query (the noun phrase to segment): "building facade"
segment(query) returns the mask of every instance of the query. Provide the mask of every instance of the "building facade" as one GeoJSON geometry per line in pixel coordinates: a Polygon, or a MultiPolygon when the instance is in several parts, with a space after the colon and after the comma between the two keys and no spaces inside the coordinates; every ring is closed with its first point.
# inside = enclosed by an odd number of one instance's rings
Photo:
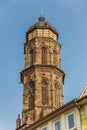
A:
{"type": "Polygon", "coordinates": [[[87,96],[84,98],[78,99],[74,99],[66,104],[50,113],[46,116],[45,116],[42,118],[38,120],[32,124],[28,124],[28,122],[27,122],[23,125],[18,128],[17,130],[84,130],[86,129],[82,129],[82,121],[80,116],[81,114],[80,110],[80,106],[84,106],[82,104],[82,102],[86,101],[87,103],[87,96]]]}
{"type": "Polygon", "coordinates": [[[81,106],[80,109],[81,114],[82,126],[82,130],[87,130],[87,83],[86,84],[79,98],[80,99],[84,98],[85,96],[86,98],[86,99],[81,102],[80,105],[81,106]]]}

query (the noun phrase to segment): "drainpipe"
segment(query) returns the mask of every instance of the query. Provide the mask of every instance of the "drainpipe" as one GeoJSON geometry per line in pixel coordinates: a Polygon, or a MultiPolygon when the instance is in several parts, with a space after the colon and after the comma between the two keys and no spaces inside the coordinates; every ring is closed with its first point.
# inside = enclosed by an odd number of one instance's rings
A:
{"type": "Polygon", "coordinates": [[[81,112],[80,108],[82,107],[79,105],[78,106],[77,99],[76,100],[75,98],[74,103],[78,110],[80,115],[80,119],[81,129],[82,130],[82,121],[81,112]]]}

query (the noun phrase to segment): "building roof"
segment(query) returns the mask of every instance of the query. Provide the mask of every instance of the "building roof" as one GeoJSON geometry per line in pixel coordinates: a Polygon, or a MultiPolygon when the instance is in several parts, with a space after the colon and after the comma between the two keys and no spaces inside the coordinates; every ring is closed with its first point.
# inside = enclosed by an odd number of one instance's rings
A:
{"type": "Polygon", "coordinates": [[[30,27],[27,32],[28,33],[29,33],[34,30],[37,29],[48,29],[52,31],[58,35],[57,30],[54,28],[56,27],[54,27],[49,23],[46,21],[45,22],[45,17],[41,14],[42,15],[38,18],[38,22],[37,22],[30,27]]]}
{"type": "Polygon", "coordinates": [[[67,103],[61,107],[55,110],[46,116],[36,121],[32,124],[29,125],[25,123],[26,124],[24,124],[15,130],[24,130],[21,128],[25,128],[23,129],[26,130],[24,129],[29,130],[27,129],[31,130],[37,128],[38,126],[51,119],[57,115],[61,114],[66,111],[70,110],[72,108],[77,107],[75,108],[80,109],[80,106],[86,103],[87,103],[87,95],[83,97],[79,99],[80,98],[76,98],[67,103]]]}
{"type": "Polygon", "coordinates": [[[87,95],[87,81],[85,85],[85,86],[79,98],[81,98],[87,95]]]}

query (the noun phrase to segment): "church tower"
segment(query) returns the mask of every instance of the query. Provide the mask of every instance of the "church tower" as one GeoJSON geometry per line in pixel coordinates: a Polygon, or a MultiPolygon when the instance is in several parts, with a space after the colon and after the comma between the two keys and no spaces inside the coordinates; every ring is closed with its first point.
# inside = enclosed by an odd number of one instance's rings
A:
{"type": "Polygon", "coordinates": [[[26,42],[24,45],[25,64],[25,68],[24,69],[21,73],[21,81],[23,85],[23,101],[22,120],[22,124],[23,124],[29,120],[30,122],[31,123],[37,120],[50,113],[54,110],[62,106],[63,104],[63,89],[62,87],[64,82],[64,78],[65,74],[64,73],[61,69],[61,63],[60,52],[61,46],[59,42],[58,41],[58,34],[56,30],[52,25],[45,21],[43,14],[40,16],[37,23],[30,27],[26,34],[26,42]]]}

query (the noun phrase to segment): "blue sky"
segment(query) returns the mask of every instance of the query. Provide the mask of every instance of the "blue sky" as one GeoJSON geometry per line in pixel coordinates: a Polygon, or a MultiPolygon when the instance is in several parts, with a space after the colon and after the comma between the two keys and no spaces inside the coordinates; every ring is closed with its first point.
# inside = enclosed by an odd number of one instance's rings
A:
{"type": "Polygon", "coordinates": [[[65,103],[73,99],[74,98],[78,98],[81,93],[87,80],[87,0],[49,0],[51,1],[43,0],[36,0],[38,1],[32,0],[0,0],[0,130],[11,130],[15,129],[15,121],[17,117],[17,114],[22,112],[22,88],[23,88],[22,84],[18,84],[20,83],[20,71],[24,69],[24,61],[23,48],[25,41],[25,34],[29,27],[30,26],[36,22],[37,22],[38,18],[40,15],[40,11],[43,10],[44,12],[45,19],[55,27],[59,33],[59,41],[62,45],[61,53],[62,65],[62,69],[66,74],[65,81],[63,86],[64,90],[64,101],[65,103]]]}

